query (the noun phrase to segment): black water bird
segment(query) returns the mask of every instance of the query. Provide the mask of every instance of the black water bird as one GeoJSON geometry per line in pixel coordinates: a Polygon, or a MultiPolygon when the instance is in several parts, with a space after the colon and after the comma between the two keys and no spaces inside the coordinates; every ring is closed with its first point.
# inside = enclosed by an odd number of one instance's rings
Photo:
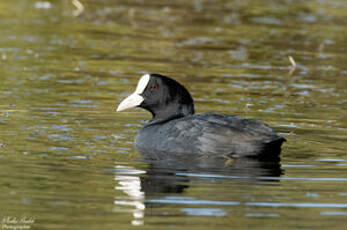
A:
{"type": "Polygon", "coordinates": [[[193,100],[186,88],[176,81],[168,77],[158,74],[146,74],[141,77],[134,93],[129,96],[120,103],[117,109],[119,111],[134,107],[140,107],[149,111],[153,116],[152,120],[141,129],[136,137],[135,143],[138,151],[153,159],[163,159],[171,157],[186,159],[194,156],[194,159],[199,159],[203,162],[208,161],[216,157],[221,158],[252,157],[266,159],[277,159],[281,151],[281,146],[285,139],[277,135],[275,131],[267,125],[259,121],[251,119],[244,119],[237,116],[208,113],[200,114],[195,114],[193,100]]]}

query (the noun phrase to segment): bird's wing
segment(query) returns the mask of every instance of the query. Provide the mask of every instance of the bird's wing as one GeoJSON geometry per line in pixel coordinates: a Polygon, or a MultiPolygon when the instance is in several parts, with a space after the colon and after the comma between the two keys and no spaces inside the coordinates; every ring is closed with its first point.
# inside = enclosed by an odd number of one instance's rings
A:
{"type": "Polygon", "coordinates": [[[265,145],[280,138],[276,134],[274,130],[260,121],[249,119],[243,119],[236,116],[213,114],[199,114],[188,118],[179,120],[170,130],[170,138],[178,143],[189,143],[185,146],[181,146],[183,150],[195,148],[197,152],[204,152],[212,155],[215,154],[221,155],[225,154],[230,155],[255,155],[260,152],[261,152],[265,145]]]}

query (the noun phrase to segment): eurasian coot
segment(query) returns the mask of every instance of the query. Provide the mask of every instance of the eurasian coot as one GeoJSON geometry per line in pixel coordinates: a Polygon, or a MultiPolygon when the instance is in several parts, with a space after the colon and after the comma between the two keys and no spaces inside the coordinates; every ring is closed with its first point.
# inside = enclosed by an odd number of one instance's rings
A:
{"type": "Polygon", "coordinates": [[[164,158],[169,155],[182,156],[195,155],[203,158],[220,157],[245,157],[268,158],[278,158],[281,151],[281,146],[285,139],[277,135],[275,131],[265,124],[259,121],[251,119],[244,119],[237,116],[208,113],[200,114],[194,114],[194,106],[192,97],[185,87],[176,81],[168,77],[158,74],[147,74],[142,76],[138,83],[135,92],[122,101],[116,111],[122,111],[129,108],[136,107],[140,107],[145,109],[152,113],[153,119],[140,130],[136,137],[135,143],[138,151],[153,158],[164,158]]]}

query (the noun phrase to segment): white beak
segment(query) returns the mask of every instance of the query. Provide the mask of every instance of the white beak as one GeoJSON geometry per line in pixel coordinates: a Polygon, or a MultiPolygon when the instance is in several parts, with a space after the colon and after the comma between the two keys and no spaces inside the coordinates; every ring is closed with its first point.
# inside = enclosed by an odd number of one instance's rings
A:
{"type": "Polygon", "coordinates": [[[117,108],[117,112],[121,111],[138,106],[139,105],[143,102],[144,98],[141,96],[135,93],[133,93],[122,101],[117,108]]]}
{"type": "Polygon", "coordinates": [[[120,103],[117,109],[117,113],[119,111],[127,110],[126,109],[135,107],[141,104],[144,100],[144,98],[139,94],[142,94],[146,87],[150,79],[150,75],[148,74],[144,74],[139,81],[136,89],[134,93],[129,96],[120,103]]]}

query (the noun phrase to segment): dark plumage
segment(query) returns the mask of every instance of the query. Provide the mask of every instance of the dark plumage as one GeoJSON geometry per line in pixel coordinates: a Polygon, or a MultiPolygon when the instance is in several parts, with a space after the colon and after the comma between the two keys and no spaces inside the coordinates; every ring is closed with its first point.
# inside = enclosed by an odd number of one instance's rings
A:
{"type": "Polygon", "coordinates": [[[188,91],[180,84],[174,80],[158,74],[150,74],[142,77],[135,92],[121,103],[117,110],[120,111],[132,107],[138,106],[151,112],[154,118],[137,134],[135,143],[138,150],[142,153],[151,158],[160,159],[164,159],[168,156],[173,155],[184,158],[190,155],[199,156],[200,158],[221,157],[239,157],[278,158],[281,150],[281,146],[285,139],[277,135],[275,131],[265,124],[259,121],[250,119],[244,119],[237,116],[225,115],[208,113],[202,114],[194,114],[194,107],[193,100],[188,91]]]}

